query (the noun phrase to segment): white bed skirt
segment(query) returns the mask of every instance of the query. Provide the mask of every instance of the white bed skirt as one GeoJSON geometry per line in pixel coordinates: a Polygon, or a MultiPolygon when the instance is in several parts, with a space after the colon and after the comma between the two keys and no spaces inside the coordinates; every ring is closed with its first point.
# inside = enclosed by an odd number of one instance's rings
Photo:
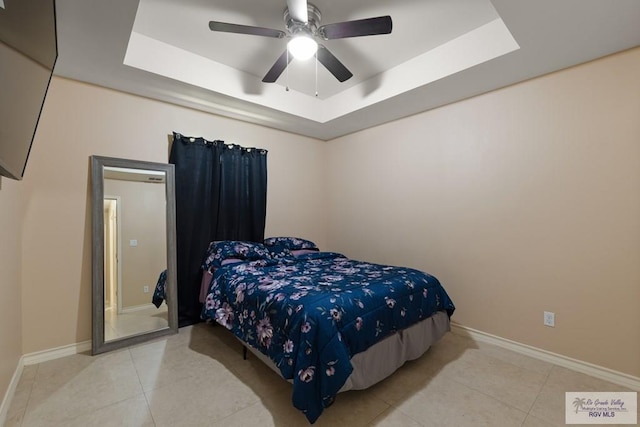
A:
{"type": "MultiPolygon", "coordinates": [[[[450,319],[445,311],[439,311],[430,317],[406,329],[397,332],[364,351],[353,356],[351,360],[354,369],[339,392],[365,389],[388,377],[407,361],[417,359],[427,351],[430,346],[442,338],[446,332],[450,331],[450,319]]],[[[255,356],[280,375],[280,371],[268,357],[250,346],[246,346],[255,356]]]]}

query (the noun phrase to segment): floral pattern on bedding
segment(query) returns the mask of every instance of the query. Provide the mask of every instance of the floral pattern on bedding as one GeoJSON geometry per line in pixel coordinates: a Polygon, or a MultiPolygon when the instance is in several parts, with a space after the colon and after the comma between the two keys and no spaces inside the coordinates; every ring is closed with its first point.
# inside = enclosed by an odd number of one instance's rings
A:
{"type": "Polygon", "coordinates": [[[271,258],[271,253],[263,244],[243,241],[214,241],[209,244],[202,266],[202,270],[207,270],[220,267],[226,259],[256,260],[263,259],[267,259],[271,258]]]}
{"type": "Polygon", "coordinates": [[[167,270],[163,270],[160,274],[155,287],[154,293],[152,297],[152,302],[158,309],[164,300],[166,300],[166,290],[167,270]]]}
{"type": "Polygon", "coordinates": [[[202,313],[204,319],[213,319],[230,330],[243,341],[267,355],[280,370],[284,378],[293,379],[293,405],[304,412],[310,422],[315,422],[325,408],[329,405],[352,371],[350,358],[398,330],[403,329],[428,317],[437,311],[446,310],[450,316],[455,308],[448,295],[435,277],[413,269],[380,265],[348,259],[341,254],[326,252],[318,252],[276,260],[264,259],[225,266],[217,269],[210,285],[202,313]]]}

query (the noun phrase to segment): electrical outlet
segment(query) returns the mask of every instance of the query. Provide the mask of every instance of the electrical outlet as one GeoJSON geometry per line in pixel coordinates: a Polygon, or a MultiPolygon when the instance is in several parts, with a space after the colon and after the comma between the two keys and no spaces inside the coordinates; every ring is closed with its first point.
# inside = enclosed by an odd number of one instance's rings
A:
{"type": "Polygon", "coordinates": [[[555,327],[555,313],[551,312],[546,312],[545,310],[543,321],[545,326],[554,327],[555,327]]]}
{"type": "Polygon", "coordinates": [[[143,285],[143,291],[144,293],[148,293],[149,291],[149,286],[145,285],[144,287],[143,285]]]}

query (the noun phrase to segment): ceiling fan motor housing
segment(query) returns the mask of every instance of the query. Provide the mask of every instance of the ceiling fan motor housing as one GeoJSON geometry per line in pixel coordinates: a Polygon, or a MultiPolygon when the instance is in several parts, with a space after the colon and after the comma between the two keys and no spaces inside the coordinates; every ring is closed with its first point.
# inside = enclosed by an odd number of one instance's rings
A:
{"type": "Polygon", "coordinates": [[[321,12],[316,6],[310,3],[307,3],[307,11],[308,19],[306,23],[294,20],[291,16],[288,8],[285,9],[284,16],[285,25],[288,32],[293,36],[301,32],[305,33],[312,36],[315,36],[321,21],[321,12]]]}

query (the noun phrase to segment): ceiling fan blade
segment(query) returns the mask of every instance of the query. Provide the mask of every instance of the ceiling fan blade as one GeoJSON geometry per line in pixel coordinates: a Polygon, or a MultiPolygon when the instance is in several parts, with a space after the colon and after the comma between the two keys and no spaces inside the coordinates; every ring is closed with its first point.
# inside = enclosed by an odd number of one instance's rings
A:
{"type": "Polygon", "coordinates": [[[390,16],[377,17],[343,22],[325,25],[318,28],[318,35],[324,39],[327,40],[364,36],[384,34],[389,34],[392,30],[392,20],[390,16]]]}
{"type": "Polygon", "coordinates": [[[282,31],[267,28],[234,24],[214,21],[210,21],[209,26],[210,30],[220,32],[234,33],[241,34],[253,35],[276,38],[281,38],[285,37],[286,33],[282,31]]]}
{"type": "Polygon", "coordinates": [[[267,73],[262,80],[262,82],[267,83],[274,83],[279,77],[286,68],[293,58],[292,59],[292,55],[287,55],[287,50],[285,50],[267,73]]]}
{"type": "Polygon", "coordinates": [[[318,45],[318,49],[316,54],[319,62],[333,75],[341,82],[346,81],[354,75],[323,45],[318,45]]]}
{"type": "Polygon", "coordinates": [[[289,12],[290,17],[295,21],[302,23],[308,23],[308,8],[306,0],[287,0],[287,5],[289,12]]]}

